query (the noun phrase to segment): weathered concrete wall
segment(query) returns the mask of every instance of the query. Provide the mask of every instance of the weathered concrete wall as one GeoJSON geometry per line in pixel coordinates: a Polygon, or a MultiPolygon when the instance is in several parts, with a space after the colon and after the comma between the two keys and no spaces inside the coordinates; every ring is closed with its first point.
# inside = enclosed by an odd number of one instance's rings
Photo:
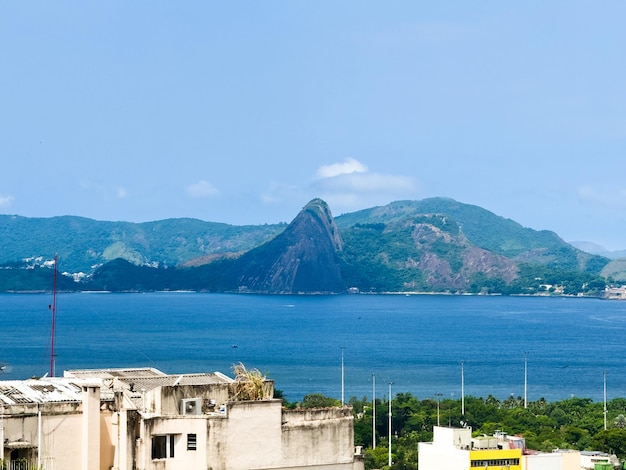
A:
{"type": "Polygon", "coordinates": [[[282,404],[279,400],[265,401],[237,402],[229,404],[226,419],[209,419],[208,424],[209,430],[207,446],[207,467],[213,470],[233,470],[279,468],[287,470],[300,468],[334,470],[353,470],[354,439],[352,410],[348,407],[311,410],[299,410],[287,411],[282,409],[282,404]]]}
{"type": "Polygon", "coordinates": [[[157,417],[144,419],[141,424],[139,438],[137,442],[137,469],[153,470],[162,469],[173,469],[188,470],[206,468],[207,457],[206,452],[207,433],[206,416],[175,416],[170,417],[157,417]],[[174,435],[174,459],[152,459],[152,437],[165,435],[174,435]],[[187,447],[188,434],[196,434],[196,449],[190,451],[187,447]]]}
{"type": "Polygon", "coordinates": [[[117,439],[117,436],[112,434],[117,432],[117,426],[113,426],[113,414],[109,412],[107,413],[101,413],[100,418],[100,470],[110,470],[115,458],[115,452],[114,443],[117,439]]]}
{"type": "Polygon", "coordinates": [[[284,410],[282,414],[282,459],[285,464],[294,466],[340,464],[352,464],[354,456],[354,440],[352,408],[347,406],[342,408],[311,409],[301,410],[284,410]]]}
{"type": "MultiPolygon", "coordinates": [[[[84,451],[83,432],[84,425],[83,406],[79,401],[68,403],[49,403],[37,405],[18,405],[5,408],[3,417],[4,429],[4,438],[10,442],[18,441],[27,442],[33,447],[31,455],[35,462],[39,456],[43,465],[53,465],[57,468],[83,468],[82,456],[84,451]],[[41,412],[41,442],[39,442],[39,425],[38,408],[41,412]]],[[[100,403],[98,399],[92,405],[91,432],[97,438],[95,442],[89,442],[92,452],[100,453],[93,449],[109,449],[93,461],[95,468],[102,470],[109,470],[113,464],[112,444],[109,435],[111,412],[104,406],[104,410],[100,412],[100,403]]],[[[6,461],[18,454],[15,450],[11,455],[6,448],[5,453],[6,461]]]]}
{"type": "MultiPolygon", "coordinates": [[[[35,448],[40,444],[39,453],[42,463],[53,458],[58,468],[81,468],[82,414],[62,414],[46,415],[42,413],[41,424],[41,440],[39,444],[39,421],[37,415],[4,417],[5,437],[9,442],[18,441],[28,442],[35,448]]],[[[5,459],[14,459],[18,452],[14,451],[9,456],[5,450],[5,459]]],[[[37,451],[35,450],[32,457],[36,459],[37,451]]]]}
{"type": "Polygon", "coordinates": [[[208,461],[206,466],[214,470],[230,470],[281,467],[281,412],[282,404],[279,399],[269,401],[257,401],[235,402],[227,404],[227,419],[209,419],[209,433],[207,447],[208,461]]]}

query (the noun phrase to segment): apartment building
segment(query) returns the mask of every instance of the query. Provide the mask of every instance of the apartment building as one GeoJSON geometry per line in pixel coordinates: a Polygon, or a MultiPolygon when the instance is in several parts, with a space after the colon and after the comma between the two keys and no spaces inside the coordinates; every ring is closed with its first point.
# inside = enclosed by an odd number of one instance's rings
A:
{"type": "Polygon", "coordinates": [[[286,469],[363,470],[363,461],[354,451],[353,419],[351,407],[289,410],[283,409],[281,401],[273,398],[273,382],[265,379],[251,395],[246,384],[219,373],[169,375],[152,368],[134,369],[107,369],[66,371],[64,377],[31,379],[20,381],[0,381],[0,458],[12,470],[20,470],[35,467],[47,470],[65,469],[100,470],[179,470],[202,469],[221,470],[254,469],[286,469]]]}

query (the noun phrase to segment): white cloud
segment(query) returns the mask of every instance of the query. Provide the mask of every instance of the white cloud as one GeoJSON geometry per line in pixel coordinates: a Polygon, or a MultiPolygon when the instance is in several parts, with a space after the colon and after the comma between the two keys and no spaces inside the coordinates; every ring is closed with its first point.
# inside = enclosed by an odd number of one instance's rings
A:
{"type": "Polygon", "coordinates": [[[367,167],[354,158],[347,158],[344,162],[321,166],[316,173],[316,177],[319,179],[336,177],[342,175],[357,173],[364,173],[368,171],[367,167]]]}
{"type": "Polygon", "coordinates": [[[79,180],[78,185],[81,190],[93,193],[100,197],[101,199],[108,200],[116,198],[121,199],[125,199],[128,195],[128,191],[123,186],[111,186],[98,181],[86,180],[79,180]]]}
{"type": "Polygon", "coordinates": [[[367,167],[352,157],[343,162],[324,166],[317,171],[311,187],[317,197],[321,198],[338,211],[346,211],[368,207],[374,205],[385,204],[394,200],[415,198],[417,191],[417,184],[415,180],[407,176],[369,172],[367,167]]]}
{"type": "Polygon", "coordinates": [[[400,199],[411,199],[417,197],[418,183],[408,176],[369,172],[367,166],[353,158],[349,158],[344,161],[322,166],[315,173],[308,185],[301,186],[273,181],[268,186],[260,195],[260,199],[264,204],[276,207],[300,207],[310,200],[319,197],[328,203],[334,214],[342,213],[388,203],[400,199]]]}
{"type": "Polygon", "coordinates": [[[211,184],[205,180],[201,180],[188,186],[186,189],[188,195],[195,198],[206,198],[215,196],[219,194],[219,190],[211,184]]]}
{"type": "Polygon", "coordinates": [[[343,175],[323,181],[323,186],[330,189],[333,188],[358,192],[373,192],[380,191],[398,193],[402,193],[406,191],[413,191],[415,184],[411,178],[405,176],[378,174],[380,173],[367,173],[365,174],[355,174],[343,175]]]}
{"type": "Polygon", "coordinates": [[[9,195],[4,195],[0,194],[0,207],[9,207],[12,203],[14,199],[14,197],[9,195]]]}

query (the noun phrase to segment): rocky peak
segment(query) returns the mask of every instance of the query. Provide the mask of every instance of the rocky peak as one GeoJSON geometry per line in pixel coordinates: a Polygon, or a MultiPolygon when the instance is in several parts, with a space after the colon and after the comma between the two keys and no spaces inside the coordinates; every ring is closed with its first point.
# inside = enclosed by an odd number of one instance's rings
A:
{"type": "Polygon", "coordinates": [[[307,228],[309,224],[319,224],[319,228],[332,244],[335,251],[340,252],[343,248],[343,242],[340,234],[330,210],[326,202],[316,197],[308,203],[294,219],[288,229],[295,230],[298,226],[303,225],[307,228]]]}
{"type": "Polygon", "coordinates": [[[239,279],[239,285],[246,290],[256,292],[279,293],[317,292],[323,293],[343,291],[343,285],[337,255],[342,250],[343,242],[327,204],[320,199],[314,199],[308,203],[283,232],[269,242],[247,253],[239,260],[243,269],[239,279]]]}

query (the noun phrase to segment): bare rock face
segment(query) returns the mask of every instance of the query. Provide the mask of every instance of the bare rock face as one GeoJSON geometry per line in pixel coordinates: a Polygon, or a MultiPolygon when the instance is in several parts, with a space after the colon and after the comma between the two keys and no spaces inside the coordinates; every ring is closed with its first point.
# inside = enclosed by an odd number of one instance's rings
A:
{"type": "Polygon", "coordinates": [[[238,261],[240,272],[238,279],[240,290],[265,293],[332,293],[344,290],[337,254],[343,249],[343,243],[329,208],[325,202],[319,199],[314,199],[308,203],[285,230],[271,241],[243,255],[238,261]]]}
{"type": "Polygon", "coordinates": [[[455,289],[466,290],[470,285],[472,277],[478,273],[482,273],[486,278],[499,278],[506,282],[510,282],[517,277],[518,269],[517,264],[512,260],[472,245],[463,234],[457,223],[447,220],[446,216],[430,215],[425,215],[416,220],[408,220],[404,223],[413,229],[411,235],[419,254],[418,258],[407,261],[406,266],[416,268],[421,272],[429,287],[435,290],[455,289]]]}

